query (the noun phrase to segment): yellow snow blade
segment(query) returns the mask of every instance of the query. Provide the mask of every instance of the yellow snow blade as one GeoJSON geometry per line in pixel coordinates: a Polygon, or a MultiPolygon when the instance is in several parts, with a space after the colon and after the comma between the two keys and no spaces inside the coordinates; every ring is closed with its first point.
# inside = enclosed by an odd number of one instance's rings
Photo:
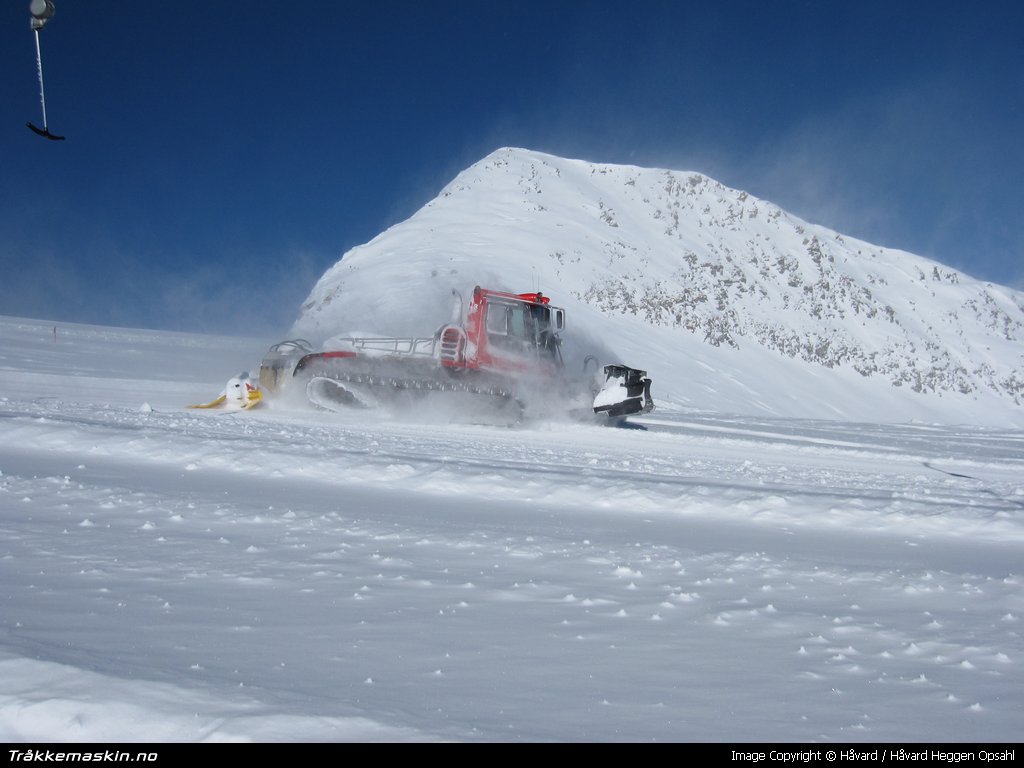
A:
{"type": "Polygon", "coordinates": [[[255,407],[262,401],[262,392],[258,389],[250,389],[248,393],[246,402],[242,404],[242,408],[247,410],[255,407]]]}
{"type": "Polygon", "coordinates": [[[187,406],[188,408],[197,409],[209,409],[218,407],[224,403],[226,399],[226,395],[221,395],[213,401],[209,403],[192,405],[187,406]]]}
{"type": "MultiPolygon", "coordinates": [[[[256,407],[262,400],[262,392],[256,388],[249,388],[247,392],[245,401],[240,403],[236,400],[232,400],[229,405],[233,408],[236,407],[246,410],[256,407]]],[[[208,409],[219,408],[227,404],[227,398],[226,394],[222,394],[214,400],[208,403],[189,405],[188,408],[195,409],[208,409]]]]}

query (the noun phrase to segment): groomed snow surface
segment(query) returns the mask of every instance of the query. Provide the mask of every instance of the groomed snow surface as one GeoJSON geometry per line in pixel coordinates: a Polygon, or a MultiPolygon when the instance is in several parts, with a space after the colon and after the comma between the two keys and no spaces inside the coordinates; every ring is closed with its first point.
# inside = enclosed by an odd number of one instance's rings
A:
{"type": "Polygon", "coordinates": [[[362,414],[327,414],[272,398],[254,412],[188,411],[183,405],[211,400],[231,376],[258,367],[265,341],[53,324],[3,318],[0,332],[0,741],[323,740],[1016,741],[1024,719],[1024,430],[911,423],[889,425],[735,416],[663,406],[627,428],[544,422],[515,428],[400,422],[362,414]]]}

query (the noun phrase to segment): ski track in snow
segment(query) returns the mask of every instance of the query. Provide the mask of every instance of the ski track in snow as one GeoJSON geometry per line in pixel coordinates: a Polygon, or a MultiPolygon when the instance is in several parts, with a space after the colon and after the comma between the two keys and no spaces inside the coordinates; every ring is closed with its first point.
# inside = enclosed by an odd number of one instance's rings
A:
{"type": "Polygon", "coordinates": [[[1022,550],[1024,535],[1024,432],[959,426],[849,424],[667,411],[636,420],[631,430],[544,422],[515,429],[399,422],[319,413],[275,402],[253,413],[189,412],[181,405],[208,399],[235,370],[215,371],[244,344],[238,341],[71,327],[51,349],[23,344],[24,334],[50,328],[29,321],[0,328],[0,738],[6,740],[715,740],[1016,741],[1024,718],[1022,550]]]}

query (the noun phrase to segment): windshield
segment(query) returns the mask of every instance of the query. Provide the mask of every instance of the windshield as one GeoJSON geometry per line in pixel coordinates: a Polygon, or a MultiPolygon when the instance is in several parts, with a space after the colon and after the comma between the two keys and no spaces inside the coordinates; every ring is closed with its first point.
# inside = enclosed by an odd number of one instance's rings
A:
{"type": "Polygon", "coordinates": [[[552,325],[552,311],[544,305],[521,302],[500,301],[492,299],[487,305],[485,321],[488,341],[494,348],[516,353],[535,355],[542,351],[553,357],[557,356],[557,336],[552,325]]]}
{"type": "Polygon", "coordinates": [[[534,320],[529,310],[529,305],[494,302],[488,303],[486,323],[488,334],[505,337],[511,336],[524,340],[532,340],[534,336],[534,320]]]}

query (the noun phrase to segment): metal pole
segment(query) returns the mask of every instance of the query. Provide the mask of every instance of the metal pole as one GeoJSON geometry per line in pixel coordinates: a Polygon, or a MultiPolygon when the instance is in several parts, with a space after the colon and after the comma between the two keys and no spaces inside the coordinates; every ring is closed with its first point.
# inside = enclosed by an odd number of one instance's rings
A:
{"type": "Polygon", "coordinates": [[[37,58],[37,69],[40,88],[40,95],[42,108],[43,126],[44,131],[48,130],[45,100],[44,84],[41,57],[39,30],[34,29],[37,58]]]}

